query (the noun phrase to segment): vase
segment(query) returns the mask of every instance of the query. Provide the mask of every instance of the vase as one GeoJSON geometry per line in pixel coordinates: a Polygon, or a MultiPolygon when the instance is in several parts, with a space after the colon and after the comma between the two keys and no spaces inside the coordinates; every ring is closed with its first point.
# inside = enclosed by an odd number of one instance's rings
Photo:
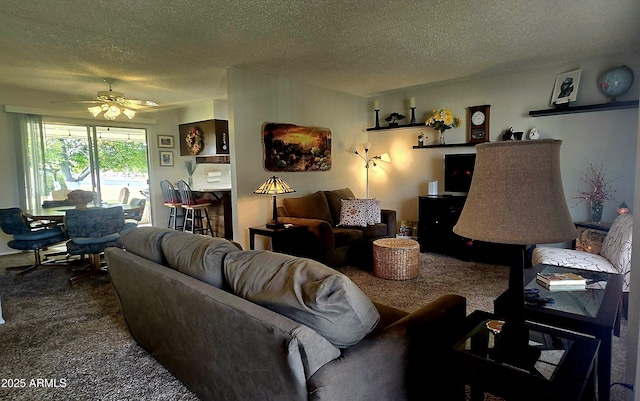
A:
{"type": "Polygon", "coordinates": [[[592,223],[596,224],[600,224],[601,223],[603,208],[603,203],[601,202],[591,202],[591,219],[592,223]]]}
{"type": "Polygon", "coordinates": [[[445,137],[444,135],[445,131],[443,130],[441,131],[439,131],[439,140],[440,145],[445,145],[445,137]]]}
{"type": "Polygon", "coordinates": [[[193,179],[191,175],[189,175],[188,178],[188,183],[189,187],[192,187],[193,185],[193,179]]]}

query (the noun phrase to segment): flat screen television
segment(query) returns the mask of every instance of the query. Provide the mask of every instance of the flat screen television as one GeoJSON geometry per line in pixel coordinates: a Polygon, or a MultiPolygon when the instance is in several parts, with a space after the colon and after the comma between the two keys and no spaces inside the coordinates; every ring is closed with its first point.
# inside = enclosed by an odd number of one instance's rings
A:
{"type": "Polygon", "coordinates": [[[469,153],[467,154],[446,154],[444,160],[444,191],[448,193],[468,193],[470,188],[472,178],[474,169],[476,154],[474,153],[469,153]]]}

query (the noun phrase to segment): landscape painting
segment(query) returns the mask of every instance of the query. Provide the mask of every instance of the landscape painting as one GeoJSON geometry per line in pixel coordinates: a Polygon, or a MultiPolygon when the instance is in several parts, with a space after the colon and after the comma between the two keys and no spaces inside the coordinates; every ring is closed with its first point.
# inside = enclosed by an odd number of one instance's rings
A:
{"type": "Polygon", "coordinates": [[[331,132],[329,128],[297,126],[293,124],[265,122],[262,128],[264,164],[265,171],[276,172],[295,172],[326,171],[331,168],[331,132]]]}

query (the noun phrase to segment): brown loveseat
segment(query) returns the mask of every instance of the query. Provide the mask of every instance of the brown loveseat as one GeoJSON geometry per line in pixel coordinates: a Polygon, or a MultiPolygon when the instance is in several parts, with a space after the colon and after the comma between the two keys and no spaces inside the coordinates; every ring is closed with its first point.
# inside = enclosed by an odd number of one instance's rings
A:
{"type": "Polygon", "coordinates": [[[353,192],[348,188],[329,191],[319,191],[303,197],[283,199],[283,206],[278,209],[279,221],[307,226],[310,232],[306,237],[298,239],[295,244],[276,244],[278,249],[290,250],[295,247],[295,254],[306,256],[334,267],[338,267],[348,264],[363,266],[371,266],[372,252],[372,242],[376,239],[396,236],[396,210],[381,209],[381,222],[364,227],[350,226],[339,226],[342,200],[355,199],[353,192]]]}

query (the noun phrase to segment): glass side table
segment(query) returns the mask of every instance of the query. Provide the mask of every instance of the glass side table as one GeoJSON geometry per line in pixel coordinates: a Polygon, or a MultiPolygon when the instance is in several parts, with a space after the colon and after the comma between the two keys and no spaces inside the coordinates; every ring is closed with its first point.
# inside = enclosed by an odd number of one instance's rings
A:
{"type": "Polygon", "coordinates": [[[452,375],[454,379],[471,386],[472,400],[483,400],[485,391],[507,399],[527,401],[577,401],[594,397],[596,393],[596,370],[597,354],[600,341],[590,337],[529,322],[529,347],[535,357],[527,365],[505,361],[496,355],[496,345],[500,340],[500,334],[496,334],[486,326],[495,316],[483,311],[475,311],[467,317],[467,327],[473,327],[461,340],[452,347],[452,375]]]}
{"type": "MultiPolygon", "coordinates": [[[[611,376],[612,335],[619,335],[622,302],[623,275],[539,264],[524,271],[526,288],[534,288],[538,290],[541,297],[548,297],[553,299],[555,303],[543,305],[525,305],[525,318],[531,321],[578,332],[587,334],[595,337],[601,341],[598,359],[599,401],[608,401],[611,376]],[[536,282],[536,273],[543,272],[571,272],[579,274],[586,278],[589,284],[585,290],[563,291],[550,291],[536,282]]],[[[504,317],[508,299],[505,292],[494,301],[494,310],[496,315],[504,317]]]]}

